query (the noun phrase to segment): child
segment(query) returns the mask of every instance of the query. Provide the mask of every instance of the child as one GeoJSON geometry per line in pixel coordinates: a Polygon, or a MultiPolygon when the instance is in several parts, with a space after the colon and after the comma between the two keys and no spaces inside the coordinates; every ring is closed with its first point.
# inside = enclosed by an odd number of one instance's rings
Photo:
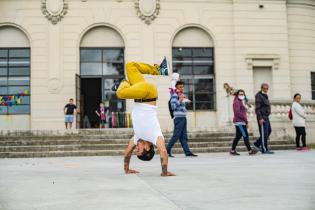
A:
{"type": "Polygon", "coordinates": [[[176,84],[179,80],[180,75],[177,73],[173,73],[172,76],[170,91],[170,93],[171,95],[176,92],[177,92],[177,93],[179,97],[183,95],[184,97],[184,98],[183,102],[186,103],[190,103],[191,101],[187,98],[184,96],[183,92],[181,92],[178,90],[177,90],[175,86],[176,86],[176,84]]]}
{"type": "Polygon", "coordinates": [[[107,111],[104,106],[104,103],[102,102],[101,101],[99,109],[95,111],[99,118],[100,118],[99,123],[99,125],[100,129],[104,127],[105,129],[106,119],[106,115],[107,117],[109,112],[108,108],[107,111]]]}

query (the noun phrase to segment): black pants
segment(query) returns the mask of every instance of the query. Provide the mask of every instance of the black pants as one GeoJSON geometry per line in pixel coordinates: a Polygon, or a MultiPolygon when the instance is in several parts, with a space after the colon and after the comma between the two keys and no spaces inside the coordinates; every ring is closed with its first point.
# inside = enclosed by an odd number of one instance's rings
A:
{"type": "Polygon", "coordinates": [[[300,147],[300,140],[301,138],[302,142],[303,147],[306,147],[306,134],[305,127],[294,127],[296,132],[296,147],[300,147]]]}
{"type": "Polygon", "coordinates": [[[238,143],[241,138],[243,137],[245,145],[246,145],[248,151],[252,150],[251,149],[249,141],[249,137],[248,132],[246,126],[247,125],[235,125],[236,131],[236,135],[233,141],[232,148],[232,150],[235,150],[238,143]]]}

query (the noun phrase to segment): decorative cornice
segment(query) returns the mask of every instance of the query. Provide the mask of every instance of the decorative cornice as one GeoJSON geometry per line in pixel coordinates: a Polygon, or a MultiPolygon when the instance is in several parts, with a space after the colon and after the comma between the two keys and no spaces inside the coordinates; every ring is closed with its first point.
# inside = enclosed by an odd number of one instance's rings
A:
{"type": "Polygon", "coordinates": [[[144,21],[147,25],[151,24],[151,23],[158,15],[160,11],[160,0],[151,0],[151,10],[147,12],[143,11],[144,1],[147,1],[146,4],[148,4],[148,1],[149,0],[135,0],[135,6],[136,12],[139,18],[144,21]]]}
{"type": "Polygon", "coordinates": [[[265,65],[270,65],[270,63],[273,70],[278,70],[279,68],[280,60],[280,56],[276,54],[247,54],[245,58],[247,65],[247,69],[249,70],[253,70],[253,67],[256,66],[255,63],[255,61],[264,61],[265,63],[265,65]]]}
{"type": "Polygon", "coordinates": [[[54,14],[51,13],[47,8],[47,0],[42,0],[41,4],[41,8],[42,12],[46,18],[50,21],[55,25],[56,24],[67,14],[68,8],[68,3],[64,0],[62,2],[62,8],[58,13],[54,14]]]}

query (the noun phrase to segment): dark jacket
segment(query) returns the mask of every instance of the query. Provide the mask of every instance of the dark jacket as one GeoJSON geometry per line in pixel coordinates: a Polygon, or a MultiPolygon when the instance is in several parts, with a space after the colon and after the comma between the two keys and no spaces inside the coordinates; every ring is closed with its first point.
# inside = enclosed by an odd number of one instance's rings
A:
{"type": "Polygon", "coordinates": [[[242,100],[239,99],[238,96],[235,96],[233,104],[233,110],[234,114],[233,123],[242,122],[248,124],[247,113],[247,109],[242,101],[242,100]]]}
{"type": "Polygon", "coordinates": [[[271,112],[270,101],[269,103],[268,95],[266,94],[264,94],[260,91],[256,94],[255,99],[255,109],[257,120],[264,119],[264,120],[268,120],[269,116],[271,112]]]}

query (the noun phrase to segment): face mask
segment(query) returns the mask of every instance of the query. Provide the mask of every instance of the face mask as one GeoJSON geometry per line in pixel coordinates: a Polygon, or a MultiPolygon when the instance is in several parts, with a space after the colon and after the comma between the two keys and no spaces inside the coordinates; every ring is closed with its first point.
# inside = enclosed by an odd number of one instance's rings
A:
{"type": "Polygon", "coordinates": [[[241,100],[244,100],[245,98],[245,96],[239,96],[237,97],[241,100]]]}

